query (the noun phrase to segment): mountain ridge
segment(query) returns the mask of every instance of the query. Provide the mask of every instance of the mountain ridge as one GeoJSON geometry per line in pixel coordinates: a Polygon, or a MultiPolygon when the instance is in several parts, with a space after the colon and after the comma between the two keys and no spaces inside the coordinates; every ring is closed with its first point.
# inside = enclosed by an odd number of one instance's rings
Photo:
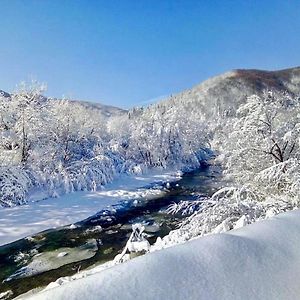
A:
{"type": "MultiPolygon", "coordinates": [[[[234,69],[209,78],[192,87],[172,95],[148,106],[163,105],[173,101],[177,102],[194,100],[200,104],[206,105],[208,100],[225,109],[235,109],[237,105],[241,104],[247,96],[255,94],[259,95],[265,90],[286,91],[296,96],[300,95],[300,66],[276,70],[246,69],[234,69]]],[[[68,99],[72,103],[79,103],[86,108],[100,110],[105,117],[109,117],[115,115],[121,115],[127,112],[127,110],[119,107],[105,104],[82,100],[68,99]]],[[[10,93],[0,90],[0,96],[7,98],[11,97],[10,93]]],[[[54,99],[49,97],[47,99],[54,99]]]]}
{"type": "MultiPolygon", "coordinates": [[[[96,110],[100,111],[103,117],[108,118],[112,116],[123,115],[121,114],[127,113],[127,110],[114,106],[105,104],[82,100],[67,99],[65,100],[71,103],[74,103],[82,105],[83,107],[87,109],[96,110]]],[[[12,94],[9,93],[2,90],[0,90],[0,97],[3,97],[9,99],[11,98],[12,94]]],[[[47,97],[42,97],[45,101],[49,100],[50,101],[58,101],[63,99],[47,97]]]]}

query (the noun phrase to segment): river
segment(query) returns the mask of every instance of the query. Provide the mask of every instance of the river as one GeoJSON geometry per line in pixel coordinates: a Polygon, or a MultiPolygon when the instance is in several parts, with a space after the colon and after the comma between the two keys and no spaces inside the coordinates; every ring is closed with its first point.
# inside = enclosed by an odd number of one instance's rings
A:
{"type": "Polygon", "coordinates": [[[34,288],[45,286],[60,277],[73,275],[80,270],[87,269],[111,260],[122,251],[131,232],[131,225],[135,223],[141,223],[146,227],[147,238],[152,245],[158,237],[163,237],[178,226],[182,220],[184,216],[167,214],[166,209],[173,202],[177,203],[182,200],[192,201],[200,197],[210,196],[220,186],[221,178],[220,169],[215,166],[205,166],[198,170],[184,174],[180,180],[163,187],[166,191],[163,196],[154,199],[139,201],[133,199],[116,207],[112,210],[102,211],[91,217],[78,223],[71,227],[67,226],[41,232],[30,238],[25,238],[4,246],[0,247],[0,293],[9,290],[13,291],[13,298],[34,288]]]}

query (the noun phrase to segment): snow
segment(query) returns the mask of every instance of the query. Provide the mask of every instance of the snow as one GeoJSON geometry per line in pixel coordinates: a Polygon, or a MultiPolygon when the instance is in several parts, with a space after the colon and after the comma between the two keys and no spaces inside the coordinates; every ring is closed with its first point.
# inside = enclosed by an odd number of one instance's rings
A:
{"type": "Polygon", "coordinates": [[[8,290],[8,291],[0,293],[0,299],[5,299],[3,300],[7,299],[13,295],[12,291],[8,290]]]}
{"type": "Polygon", "coordinates": [[[146,238],[144,232],[145,228],[141,223],[137,223],[132,225],[132,229],[133,231],[129,239],[128,240],[123,252],[127,250],[127,248],[129,252],[139,252],[146,251],[146,252],[150,250],[150,244],[146,238]]]}
{"type": "Polygon", "coordinates": [[[102,191],[90,192],[76,192],[64,195],[58,198],[50,198],[42,201],[29,203],[28,205],[12,207],[13,208],[0,208],[0,246],[34,234],[44,230],[72,224],[69,228],[76,228],[75,223],[93,215],[100,211],[124,200],[133,199],[147,199],[160,196],[164,192],[161,188],[148,188],[156,184],[161,184],[165,182],[176,181],[182,177],[180,172],[163,171],[160,173],[150,173],[143,175],[122,175],[111,183],[107,184],[102,191]]]}
{"type": "Polygon", "coordinates": [[[57,256],[58,258],[63,257],[69,254],[67,253],[69,252],[60,252],[57,256]]]}
{"type": "MultiPolygon", "coordinates": [[[[283,213],[271,219],[259,222],[225,233],[211,235],[195,239],[183,244],[142,256],[90,276],[67,283],[61,281],[61,286],[46,290],[31,297],[30,299],[58,299],[91,299],[208,299],[212,300],[217,299],[298,299],[300,292],[300,209],[291,212],[283,213]]],[[[51,286],[59,286],[59,283],[51,286]]]]}

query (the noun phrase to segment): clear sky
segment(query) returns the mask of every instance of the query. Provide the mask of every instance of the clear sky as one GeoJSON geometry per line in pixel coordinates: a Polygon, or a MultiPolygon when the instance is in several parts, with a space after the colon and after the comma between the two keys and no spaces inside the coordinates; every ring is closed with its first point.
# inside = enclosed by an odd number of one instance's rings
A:
{"type": "Polygon", "coordinates": [[[236,68],[280,69],[300,65],[300,0],[276,0],[200,0],[196,1],[188,0],[177,1],[157,0],[118,1],[114,0],[99,1],[87,0],[77,1],[49,0],[1,0],[0,33],[0,88],[9,92],[14,90],[17,83],[33,78],[48,84],[48,95],[58,97],[63,95],[78,99],[89,100],[124,107],[130,107],[144,102],[150,99],[174,93],[190,87],[214,75],[236,68]]]}

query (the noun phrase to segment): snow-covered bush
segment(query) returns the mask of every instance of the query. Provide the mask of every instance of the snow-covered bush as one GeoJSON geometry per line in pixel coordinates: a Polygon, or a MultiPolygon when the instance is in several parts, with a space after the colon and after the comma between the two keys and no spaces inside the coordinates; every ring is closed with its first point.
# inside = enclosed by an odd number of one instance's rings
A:
{"type": "Polygon", "coordinates": [[[18,204],[26,204],[26,197],[30,187],[32,187],[34,183],[31,176],[30,176],[29,172],[19,167],[0,167],[0,205],[5,207],[9,207],[18,204]]]}
{"type": "Polygon", "coordinates": [[[112,162],[107,156],[101,155],[87,161],[77,161],[73,163],[68,167],[64,169],[63,174],[63,181],[66,192],[77,190],[96,190],[100,187],[112,181],[115,174],[115,168],[112,162]]]}
{"type": "MultiPolygon", "coordinates": [[[[239,228],[251,223],[271,217],[282,212],[291,210],[299,207],[299,203],[290,201],[284,197],[270,198],[264,201],[259,201],[259,197],[250,190],[245,188],[225,187],[218,191],[209,199],[196,200],[194,204],[198,208],[195,212],[184,220],[178,229],[172,231],[162,239],[158,239],[151,249],[153,251],[168,247],[179,243],[183,243],[193,238],[210,234],[225,232],[230,230],[239,228]]],[[[177,213],[177,210],[171,209],[170,213],[177,213]]],[[[189,207],[193,207],[193,202],[191,202],[189,207]]],[[[183,208],[183,213],[186,211],[183,208]]]]}
{"type": "Polygon", "coordinates": [[[114,264],[118,264],[119,263],[124,262],[130,259],[130,253],[144,253],[149,251],[150,247],[150,245],[148,241],[145,237],[146,236],[144,232],[145,228],[142,224],[138,223],[136,223],[132,225],[132,232],[128,239],[128,240],[122,252],[115,257],[114,260],[114,264]]]}
{"type": "Polygon", "coordinates": [[[172,214],[175,215],[180,214],[184,216],[187,216],[192,215],[192,214],[200,209],[202,204],[203,204],[204,199],[200,199],[202,200],[186,201],[188,200],[184,201],[183,200],[177,203],[174,202],[167,207],[166,211],[168,214],[172,214]]]}
{"type": "Polygon", "coordinates": [[[262,200],[274,197],[281,197],[290,201],[291,202],[298,203],[300,200],[300,162],[296,158],[292,158],[288,160],[274,165],[261,171],[253,176],[253,182],[251,182],[252,189],[258,190],[256,191],[260,193],[260,199],[262,200]]]}

